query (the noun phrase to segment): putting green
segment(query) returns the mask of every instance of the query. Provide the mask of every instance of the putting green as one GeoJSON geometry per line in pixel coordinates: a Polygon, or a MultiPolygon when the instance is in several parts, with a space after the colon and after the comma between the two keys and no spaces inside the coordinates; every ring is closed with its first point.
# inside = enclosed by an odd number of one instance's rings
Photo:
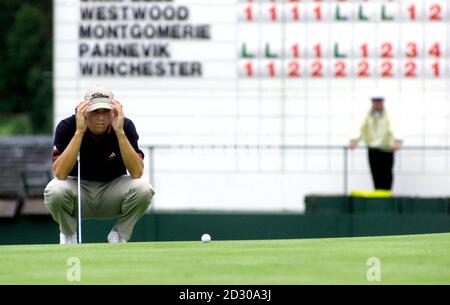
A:
{"type": "Polygon", "coordinates": [[[227,241],[213,241],[209,243],[193,242],[167,242],[111,244],[0,246],[0,284],[71,284],[75,283],[88,284],[368,284],[372,283],[391,284],[450,284],[450,233],[444,234],[351,238],[279,240],[227,241]],[[80,274],[80,281],[69,281],[67,274],[71,280],[80,274]],[[368,281],[368,273],[370,279],[375,279],[378,274],[380,281],[368,281]]]}

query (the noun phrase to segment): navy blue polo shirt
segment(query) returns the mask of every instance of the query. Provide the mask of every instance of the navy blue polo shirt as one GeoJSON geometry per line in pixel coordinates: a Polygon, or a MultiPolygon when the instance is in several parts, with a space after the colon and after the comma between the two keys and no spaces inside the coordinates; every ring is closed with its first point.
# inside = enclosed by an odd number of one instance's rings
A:
{"type": "MultiPolygon", "coordinates": [[[[119,144],[114,129],[110,128],[102,135],[99,136],[92,134],[88,128],[83,137],[80,150],[81,176],[81,180],[109,182],[122,175],[127,174],[126,168],[124,164],[121,156],[119,144]]],[[[53,162],[63,153],[73,137],[76,131],[76,117],[73,115],[61,121],[56,128],[53,149],[53,162]]],[[[133,123],[130,119],[124,118],[124,131],[129,142],[143,160],[144,155],[138,146],[138,141],[139,137],[133,123]]],[[[78,165],[77,163],[68,175],[77,177],[78,173],[78,165]]]]}

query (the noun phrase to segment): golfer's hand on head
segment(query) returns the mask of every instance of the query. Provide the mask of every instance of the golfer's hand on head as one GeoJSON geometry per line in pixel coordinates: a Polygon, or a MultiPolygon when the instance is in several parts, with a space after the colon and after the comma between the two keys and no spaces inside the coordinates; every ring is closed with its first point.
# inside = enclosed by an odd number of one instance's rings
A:
{"type": "Polygon", "coordinates": [[[87,128],[86,117],[86,111],[88,103],[87,101],[81,101],[76,108],[76,123],[77,131],[83,133],[85,132],[87,128]]]}
{"type": "Polygon", "coordinates": [[[116,133],[121,133],[125,131],[123,129],[124,125],[124,117],[123,108],[121,104],[116,100],[113,100],[113,108],[114,106],[113,113],[113,118],[111,124],[113,128],[116,133]]]}

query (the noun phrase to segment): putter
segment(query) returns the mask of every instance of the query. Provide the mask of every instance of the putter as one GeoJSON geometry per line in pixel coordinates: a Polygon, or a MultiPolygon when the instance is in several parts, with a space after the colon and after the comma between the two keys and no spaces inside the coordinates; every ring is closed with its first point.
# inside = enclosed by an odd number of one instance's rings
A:
{"type": "Polygon", "coordinates": [[[78,186],[77,184],[78,190],[78,241],[80,245],[82,243],[82,239],[81,220],[81,184],[80,165],[80,154],[79,151],[77,156],[78,170],[78,186]]]}

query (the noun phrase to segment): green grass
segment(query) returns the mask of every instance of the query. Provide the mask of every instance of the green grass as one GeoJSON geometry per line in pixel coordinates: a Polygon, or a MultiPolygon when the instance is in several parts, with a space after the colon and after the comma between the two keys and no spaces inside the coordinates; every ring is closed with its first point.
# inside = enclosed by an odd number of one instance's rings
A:
{"type": "Polygon", "coordinates": [[[193,242],[169,242],[110,244],[56,245],[0,246],[0,284],[72,284],[66,279],[68,257],[79,257],[81,264],[81,284],[291,284],[368,284],[372,283],[391,284],[450,284],[450,234],[442,234],[356,238],[283,240],[231,241],[213,241],[209,243],[193,242]],[[366,264],[369,257],[378,257],[381,263],[381,282],[369,282],[366,275],[369,268],[366,264]]]}

